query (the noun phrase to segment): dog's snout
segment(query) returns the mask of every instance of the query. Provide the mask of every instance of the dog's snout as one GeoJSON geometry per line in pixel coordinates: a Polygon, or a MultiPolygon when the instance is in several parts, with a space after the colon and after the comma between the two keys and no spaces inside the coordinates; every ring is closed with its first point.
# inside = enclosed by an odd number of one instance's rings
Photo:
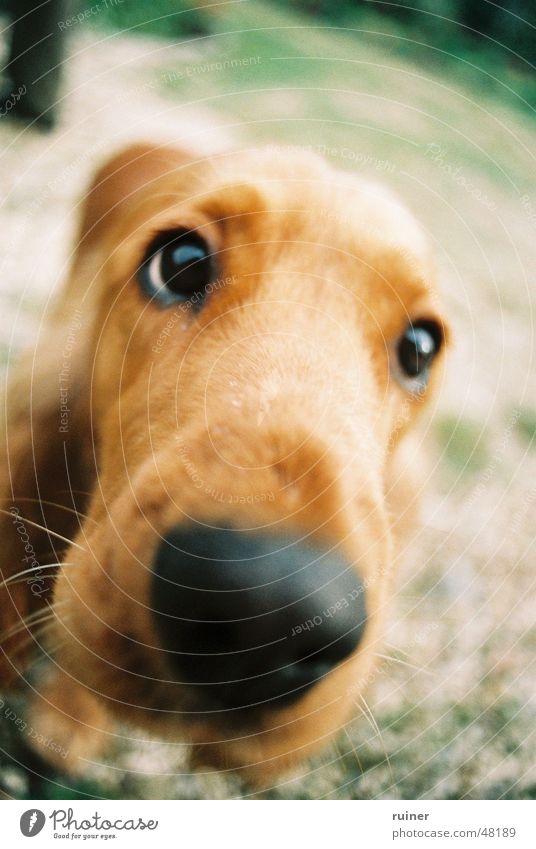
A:
{"type": "Polygon", "coordinates": [[[175,528],[163,539],[157,551],[154,564],[152,602],[157,632],[175,679],[190,686],[204,709],[273,707],[294,701],[355,650],[363,634],[366,618],[364,588],[352,566],[339,554],[292,538],[251,533],[237,529],[175,528]]]}

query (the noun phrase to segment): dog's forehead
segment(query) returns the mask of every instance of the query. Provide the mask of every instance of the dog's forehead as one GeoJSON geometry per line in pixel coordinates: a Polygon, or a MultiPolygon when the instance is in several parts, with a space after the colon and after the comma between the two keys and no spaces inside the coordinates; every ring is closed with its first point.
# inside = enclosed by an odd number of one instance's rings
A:
{"type": "MultiPolygon", "coordinates": [[[[353,175],[335,168],[323,158],[309,151],[268,148],[249,152],[234,153],[215,160],[206,160],[195,165],[197,193],[193,193],[191,200],[223,219],[229,216],[266,214],[284,226],[285,220],[292,226],[298,226],[302,233],[343,246],[376,255],[380,253],[399,254],[415,266],[428,270],[431,260],[430,246],[424,231],[405,205],[385,186],[353,175]]],[[[185,174],[181,180],[187,192],[188,180],[185,174]]]]}
{"type": "Polygon", "coordinates": [[[278,254],[292,264],[295,251],[300,254],[299,261],[313,265],[322,260],[313,246],[325,251],[331,265],[338,263],[341,272],[352,276],[353,263],[376,274],[408,301],[426,297],[435,276],[435,266],[426,234],[403,203],[386,187],[337,169],[320,156],[306,151],[267,148],[229,153],[188,161],[145,187],[124,223],[127,230],[143,230],[150,221],[151,228],[169,229],[176,226],[196,227],[215,223],[224,245],[244,246],[250,251],[255,244],[272,245],[285,244],[285,251],[278,254]],[[304,255],[303,244],[310,246],[304,255]]]}

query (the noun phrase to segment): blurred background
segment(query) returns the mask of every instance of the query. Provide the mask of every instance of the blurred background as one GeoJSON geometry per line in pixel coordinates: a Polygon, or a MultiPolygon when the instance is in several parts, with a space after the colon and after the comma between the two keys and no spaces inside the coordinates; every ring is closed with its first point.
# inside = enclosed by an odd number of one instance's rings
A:
{"type": "MultiPolygon", "coordinates": [[[[536,373],[534,359],[536,256],[536,6],[532,0],[406,0],[404,4],[366,0],[179,2],[175,0],[104,0],[73,3],[48,0],[36,20],[33,2],[2,5],[3,95],[0,106],[1,249],[0,254],[0,353],[4,369],[22,346],[31,343],[43,312],[64,278],[80,196],[95,165],[124,143],[138,138],[172,140],[199,153],[230,146],[295,145],[319,151],[336,166],[391,185],[420,218],[436,247],[443,294],[454,330],[454,345],[441,396],[428,426],[430,478],[423,510],[423,527],[404,556],[381,667],[368,696],[376,720],[355,719],[324,754],[263,794],[269,798],[536,798],[536,716],[535,659],[536,373]]],[[[189,772],[185,745],[166,746],[125,729],[107,763],[94,764],[83,781],[34,781],[32,787],[15,762],[20,730],[0,725],[0,778],[12,796],[42,798],[226,798],[249,795],[233,775],[189,772]]]]}

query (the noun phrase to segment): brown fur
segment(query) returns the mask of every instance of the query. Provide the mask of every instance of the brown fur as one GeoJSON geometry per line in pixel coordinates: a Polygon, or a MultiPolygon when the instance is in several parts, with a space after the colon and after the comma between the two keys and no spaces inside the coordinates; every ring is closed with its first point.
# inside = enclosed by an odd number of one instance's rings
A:
{"type": "MultiPolygon", "coordinates": [[[[434,268],[425,238],[407,211],[384,190],[335,172],[321,159],[299,151],[282,154],[267,151],[224,154],[198,162],[176,149],[137,145],[117,155],[99,172],[88,195],[71,275],[33,350],[18,367],[8,393],[6,445],[0,482],[4,510],[19,509],[38,563],[65,562],[37,595],[25,578],[0,586],[1,678],[6,688],[22,683],[36,642],[23,620],[53,601],[57,605],[50,636],[53,660],[31,708],[32,722],[68,748],[67,767],[80,769],[80,758],[105,741],[110,716],[118,716],[163,734],[191,739],[199,761],[245,769],[252,778],[278,771],[324,743],[343,725],[373,668],[393,578],[393,536],[403,463],[398,446],[437,384],[437,368],[424,398],[411,397],[394,378],[393,349],[410,319],[440,318],[434,292],[434,268]],[[161,534],[190,515],[200,521],[289,531],[342,545],[367,587],[369,622],[360,648],[295,705],[274,712],[253,730],[219,728],[216,724],[179,721],[172,710],[188,703],[188,693],[168,681],[149,611],[150,562],[161,534]],[[142,296],[134,276],[146,245],[160,227],[195,227],[216,247],[220,278],[201,311],[158,308],[142,296]],[[70,328],[73,340],[68,358],[68,425],[60,433],[59,380],[70,328]],[[75,541],[71,546],[28,523],[31,521],[75,541]],[[161,334],[175,311],[179,315],[167,336],[161,334]]],[[[2,514],[3,580],[25,569],[21,536],[10,515],[2,514]]]]}

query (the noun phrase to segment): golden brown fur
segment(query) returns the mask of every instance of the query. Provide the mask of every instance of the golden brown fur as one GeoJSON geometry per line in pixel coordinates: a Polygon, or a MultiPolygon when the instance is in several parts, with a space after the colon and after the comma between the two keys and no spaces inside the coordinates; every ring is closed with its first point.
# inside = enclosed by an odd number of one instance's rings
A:
{"type": "Polygon", "coordinates": [[[400,506],[405,513],[412,498],[401,494],[400,471],[406,472],[398,447],[437,382],[436,372],[424,397],[413,396],[397,382],[393,350],[408,321],[423,317],[441,321],[434,293],[434,269],[426,239],[408,212],[384,190],[336,172],[311,153],[264,151],[223,154],[198,162],[176,149],[137,145],[117,155],[99,172],[88,195],[70,277],[33,350],[19,365],[8,390],[6,447],[1,469],[3,581],[25,569],[21,536],[10,510],[19,510],[38,563],[65,562],[37,593],[25,576],[0,587],[1,681],[6,689],[23,683],[35,643],[22,621],[54,601],[56,614],[48,633],[53,659],[31,707],[34,722],[68,748],[67,767],[80,769],[80,758],[105,741],[110,717],[118,716],[159,733],[192,740],[200,760],[245,769],[252,778],[279,770],[322,745],[344,724],[372,669],[393,579],[393,526],[400,506]],[[313,538],[341,543],[352,562],[358,562],[367,592],[369,620],[365,638],[356,652],[295,705],[276,711],[247,733],[204,723],[179,723],[172,709],[189,695],[167,681],[151,619],[148,588],[152,553],[165,529],[190,516],[199,521],[294,531],[313,538]],[[167,326],[175,309],[162,310],[145,300],[133,278],[152,233],[168,226],[194,227],[212,241],[219,260],[218,281],[201,311],[185,310],[167,326]],[[61,417],[58,379],[64,369],[69,412],[61,417]],[[37,528],[32,522],[75,541],[71,546],[37,528]]]}

